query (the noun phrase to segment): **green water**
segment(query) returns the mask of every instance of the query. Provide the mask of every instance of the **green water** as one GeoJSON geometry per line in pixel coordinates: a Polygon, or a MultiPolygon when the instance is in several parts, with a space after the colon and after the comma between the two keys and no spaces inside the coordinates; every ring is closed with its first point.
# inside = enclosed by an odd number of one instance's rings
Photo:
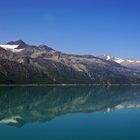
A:
{"type": "Polygon", "coordinates": [[[0,87],[0,140],[140,140],[140,86],[113,86],[109,87],[101,86],[67,86],[63,87],[0,87]]]}

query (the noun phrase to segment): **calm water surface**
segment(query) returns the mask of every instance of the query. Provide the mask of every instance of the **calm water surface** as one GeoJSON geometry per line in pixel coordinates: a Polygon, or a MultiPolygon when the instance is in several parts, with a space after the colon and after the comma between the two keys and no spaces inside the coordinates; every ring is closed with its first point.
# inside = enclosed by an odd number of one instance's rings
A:
{"type": "Polygon", "coordinates": [[[76,86],[72,87],[67,87],[0,87],[0,140],[66,140],[140,140],[140,86],[114,86],[110,87],[100,86],[76,86]]]}

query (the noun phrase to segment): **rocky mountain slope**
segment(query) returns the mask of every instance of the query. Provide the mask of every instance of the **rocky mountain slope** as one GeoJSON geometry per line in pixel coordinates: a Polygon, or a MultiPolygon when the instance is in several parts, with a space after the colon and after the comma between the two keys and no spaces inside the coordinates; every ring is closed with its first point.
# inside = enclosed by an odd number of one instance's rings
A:
{"type": "Polygon", "coordinates": [[[70,84],[98,84],[121,84],[140,83],[140,71],[136,69],[135,70],[121,65],[113,61],[107,60],[103,58],[97,57],[90,55],[75,55],[63,53],[55,50],[45,45],[36,46],[34,45],[30,45],[20,40],[16,41],[11,41],[4,45],[0,45],[0,83],[3,84],[9,83],[10,84],[43,84],[52,83],[63,84],[61,83],[70,84]]]}

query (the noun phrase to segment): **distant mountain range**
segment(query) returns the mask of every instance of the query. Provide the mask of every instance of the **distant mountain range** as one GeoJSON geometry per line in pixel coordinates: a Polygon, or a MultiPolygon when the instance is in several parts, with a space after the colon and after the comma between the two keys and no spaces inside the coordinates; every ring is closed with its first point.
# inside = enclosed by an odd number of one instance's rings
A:
{"type": "Polygon", "coordinates": [[[109,55],[104,55],[99,57],[102,58],[106,60],[113,61],[124,66],[135,69],[140,69],[140,60],[129,59],[123,58],[114,57],[109,55]]]}
{"type": "Polygon", "coordinates": [[[11,41],[4,45],[0,45],[0,84],[140,84],[140,61],[138,61],[107,56],[102,56],[98,57],[90,55],[76,55],[63,53],[55,50],[51,48],[46,45],[42,45],[36,46],[27,44],[21,40],[16,41],[11,41]]]}

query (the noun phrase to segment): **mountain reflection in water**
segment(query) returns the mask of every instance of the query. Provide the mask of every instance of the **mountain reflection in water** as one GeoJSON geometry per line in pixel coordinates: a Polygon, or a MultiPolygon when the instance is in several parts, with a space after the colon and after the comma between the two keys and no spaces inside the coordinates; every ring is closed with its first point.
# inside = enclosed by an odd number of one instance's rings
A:
{"type": "Polygon", "coordinates": [[[25,123],[38,122],[36,121],[44,122],[48,121],[58,116],[64,115],[68,113],[75,113],[79,112],[86,113],[101,111],[105,112],[109,112],[117,109],[130,108],[140,108],[140,86],[110,86],[112,87],[98,86],[58,86],[56,87],[0,87],[0,123],[2,124],[13,125],[17,127],[22,127],[25,123]]]}

